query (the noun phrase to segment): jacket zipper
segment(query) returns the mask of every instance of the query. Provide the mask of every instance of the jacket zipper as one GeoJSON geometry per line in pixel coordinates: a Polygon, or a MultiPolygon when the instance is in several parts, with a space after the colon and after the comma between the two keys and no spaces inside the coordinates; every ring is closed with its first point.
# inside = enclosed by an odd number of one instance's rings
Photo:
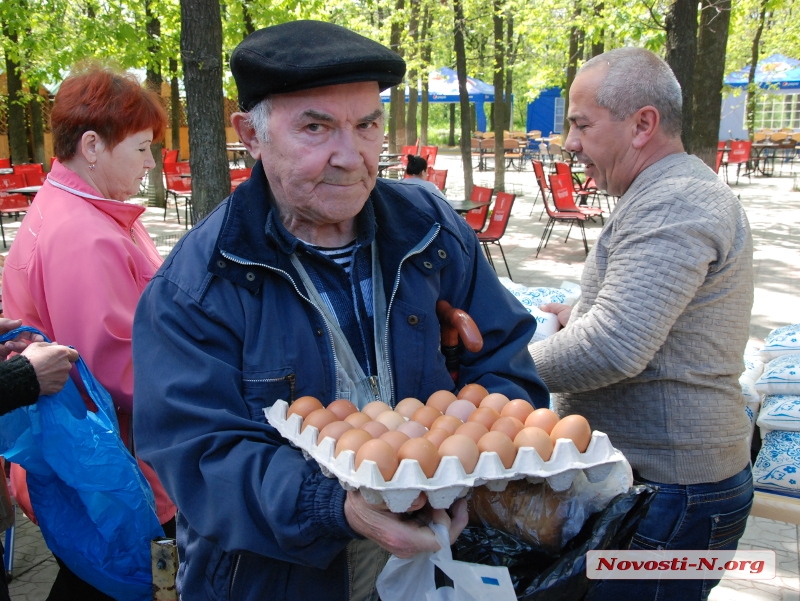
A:
{"type": "Polygon", "coordinates": [[[390,315],[391,309],[399,287],[400,279],[400,274],[402,266],[407,259],[424,251],[430,246],[441,230],[441,226],[437,224],[434,231],[427,240],[423,242],[422,246],[412,250],[402,258],[398,266],[391,297],[387,305],[386,316],[386,328],[384,336],[384,356],[386,360],[391,392],[391,401],[396,405],[396,400],[394,380],[392,373],[392,363],[388,360],[389,354],[389,333],[390,315]]]}
{"type": "Polygon", "coordinates": [[[237,555],[236,558],[229,588],[228,597],[230,600],[234,587],[235,579],[237,575],[240,561],[241,559],[241,555],[237,555]]]}
{"type": "Polygon", "coordinates": [[[136,246],[138,246],[138,242],[135,235],[134,230],[133,228],[130,228],[130,235],[132,240],[136,246]]]}
{"type": "MultiPolygon", "coordinates": [[[[339,361],[335,350],[332,332],[326,321],[322,312],[313,302],[300,291],[296,283],[289,273],[283,270],[264,264],[246,260],[229,254],[224,251],[220,251],[221,255],[227,259],[244,266],[258,266],[266,269],[272,272],[280,274],[291,283],[298,295],[315,309],[320,316],[327,332],[335,367],[335,373],[338,373],[339,365],[339,361]]],[[[294,397],[294,378],[291,382],[292,397],[294,397]]],[[[332,381],[336,382],[336,376],[332,381]]]]}

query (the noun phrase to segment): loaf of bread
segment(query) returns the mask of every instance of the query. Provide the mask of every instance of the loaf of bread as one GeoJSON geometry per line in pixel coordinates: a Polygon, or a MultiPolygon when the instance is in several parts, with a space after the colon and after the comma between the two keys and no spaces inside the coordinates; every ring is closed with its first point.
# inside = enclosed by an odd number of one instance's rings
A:
{"type": "Polygon", "coordinates": [[[517,537],[548,552],[558,552],[562,546],[561,534],[563,525],[571,510],[573,501],[568,490],[563,492],[555,492],[544,482],[532,484],[525,479],[509,482],[504,491],[494,492],[483,486],[474,488],[468,500],[470,524],[492,527],[517,537]]]}

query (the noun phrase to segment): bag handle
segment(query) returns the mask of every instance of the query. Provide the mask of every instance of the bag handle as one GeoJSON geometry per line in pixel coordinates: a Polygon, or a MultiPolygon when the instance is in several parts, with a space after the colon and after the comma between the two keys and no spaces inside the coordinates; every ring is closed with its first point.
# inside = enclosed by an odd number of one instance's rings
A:
{"type": "Polygon", "coordinates": [[[14,339],[19,335],[25,332],[29,332],[40,335],[44,338],[44,341],[50,343],[50,339],[43,333],[37,329],[33,327],[29,326],[21,326],[17,328],[6,333],[7,334],[0,335],[0,344],[1,344],[14,339]]]}

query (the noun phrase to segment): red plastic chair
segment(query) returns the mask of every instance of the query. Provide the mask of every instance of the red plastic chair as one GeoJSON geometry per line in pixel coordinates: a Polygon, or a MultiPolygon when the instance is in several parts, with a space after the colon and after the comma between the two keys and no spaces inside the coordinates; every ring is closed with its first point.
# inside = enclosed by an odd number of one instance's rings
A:
{"type": "Polygon", "coordinates": [[[582,205],[576,205],[574,201],[574,192],[571,179],[567,176],[561,175],[550,176],[550,185],[553,196],[553,200],[556,207],[559,211],[578,211],[582,213],[589,219],[598,216],[602,219],[602,209],[595,207],[590,207],[582,205]],[[566,194],[562,191],[562,187],[566,189],[566,194]],[[555,186],[559,186],[557,191],[555,186]]]}
{"type": "Polygon", "coordinates": [[[428,167],[434,167],[438,152],[438,146],[421,146],[419,151],[419,155],[426,160],[428,167]]]}
{"type": "Polygon", "coordinates": [[[30,206],[29,200],[27,196],[19,193],[9,193],[7,190],[26,187],[25,177],[21,174],[15,173],[14,174],[0,175],[0,235],[2,235],[4,249],[7,247],[4,230],[3,221],[3,217],[8,214],[18,215],[27,212],[30,206]]]}
{"type": "Polygon", "coordinates": [[[44,172],[42,164],[38,163],[30,163],[26,164],[15,165],[12,170],[16,174],[20,174],[24,175],[28,173],[36,173],[43,174],[44,172]]]}
{"type": "Polygon", "coordinates": [[[497,192],[491,218],[488,226],[486,230],[477,234],[479,240],[483,245],[486,256],[493,268],[495,267],[490,253],[489,244],[495,244],[500,248],[502,257],[508,273],[509,279],[513,279],[500,241],[506,230],[516,195],[503,192],[497,192]]]}
{"type": "Polygon", "coordinates": [[[191,185],[191,177],[182,177],[181,173],[171,173],[167,172],[165,164],[165,174],[167,198],[165,204],[164,221],[166,218],[170,195],[174,198],[177,220],[180,225],[180,214],[178,201],[179,197],[184,199],[185,220],[185,224],[188,229],[192,190],[191,185]]]}
{"type": "Polygon", "coordinates": [[[10,158],[0,158],[0,169],[7,169],[11,168],[11,162],[10,158]]]}
{"type": "Polygon", "coordinates": [[[445,190],[448,170],[439,170],[429,167],[428,172],[428,181],[432,182],[436,185],[439,190],[443,191],[445,190]]]}
{"type": "MultiPolygon", "coordinates": [[[[568,204],[561,206],[556,202],[556,206],[561,210],[578,210],[583,213],[590,219],[599,216],[603,225],[604,223],[601,207],[591,207],[586,204],[586,200],[590,196],[596,195],[596,189],[592,192],[583,189],[574,176],[569,165],[562,162],[556,162],[556,175],[560,178],[559,181],[567,184],[572,189],[568,199],[568,204]],[[582,201],[579,205],[574,202],[574,194],[578,194],[582,201]]],[[[559,201],[567,200],[563,194],[559,201]]]]}
{"type": "Polygon", "coordinates": [[[233,192],[236,187],[245,181],[250,178],[251,174],[252,168],[236,168],[230,170],[231,184],[231,192],[233,192]]]}
{"type": "MultiPolygon", "coordinates": [[[[536,201],[541,196],[546,208],[546,198],[550,191],[544,171],[542,160],[532,159],[531,161],[534,173],[538,186],[538,192],[533,201],[529,215],[532,215],[536,201]]],[[[539,219],[540,221],[545,211],[545,208],[543,206],[539,219]]]]}
{"type": "Polygon", "coordinates": [[[179,154],[179,149],[169,150],[164,149],[162,152],[163,164],[172,163],[177,163],[179,154]]]}
{"type": "MultiPolygon", "coordinates": [[[[551,195],[554,205],[552,208],[545,197],[544,201],[545,209],[549,217],[548,221],[543,232],[537,252],[537,257],[542,248],[546,247],[553,230],[554,225],[558,222],[571,224],[564,242],[567,242],[573,225],[577,224],[581,232],[585,250],[587,256],[589,251],[583,223],[587,218],[585,214],[578,210],[569,210],[563,209],[559,206],[559,202],[571,195],[571,186],[569,181],[563,176],[551,175],[550,182],[551,195]]],[[[574,207],[574,200],[572,204],[574,207]]]]}
{"type": "Polygon", "coordinates": [[[727,158],[724,162],[725,168],[725,180],[728,184],[728,179],[727,170],[729,165],[737,165],[737,185],[742,165],[745,165],[745,173],[750,180],[750,169],[747,167],[751,157],[752,143],[748,140],[734,140],[730,142],[730,147],[727,158]]]}
{"type": "Polygon", "coordinates": [[[486,202],[486,205],[469,211],[463,217],[476,233],[484,229],[493,192],[491,188],[477,186],[473,186],[470,198],[471,201],[478,202],[486,202]]]}
{"type": "Polygon", "coordinates": [[[43,185],[46,179],[46,174],[43,172],[39,172],[31,171],[24,173],[24,178],[27,186],[37,186],[43,185]]]}

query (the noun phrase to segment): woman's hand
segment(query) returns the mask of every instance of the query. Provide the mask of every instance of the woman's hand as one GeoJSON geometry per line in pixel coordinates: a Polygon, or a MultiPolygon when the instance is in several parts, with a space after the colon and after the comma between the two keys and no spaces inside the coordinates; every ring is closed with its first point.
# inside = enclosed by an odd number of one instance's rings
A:
{"type": "Polygon", "coordinates": [[[47,395],[54,394],[60,391],[66,382],[73,364],[79,357],[78,352],[72,348],[54,343],[32,342],[22,351],[21,355],[26,357],[34,367],[40,387],[40,395],[47,395]]]}

